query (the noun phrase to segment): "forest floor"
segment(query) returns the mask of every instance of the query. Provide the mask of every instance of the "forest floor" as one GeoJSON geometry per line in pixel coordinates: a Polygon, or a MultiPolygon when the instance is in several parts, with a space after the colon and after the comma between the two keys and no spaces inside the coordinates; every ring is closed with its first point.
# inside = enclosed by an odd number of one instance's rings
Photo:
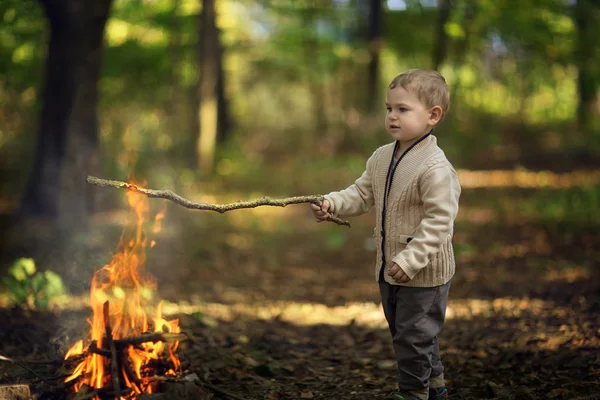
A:
{"type": "MultiPolygon", "coordinates": [[[[170,205],[155,247],[149,249],[145,268],[158,280],[154,300],[164,300],[163,309],[169,318],[178,317],[183,330],[194,338],[178,350],[185,370],[242,399],[384,399],[395,390],[395,366],[390,336],[382,313],[374,271],[373,214],[352,219],[352,229],[314,222],[307,206],[232,211],[223,215],[186,210],[170,205]]],[[[561,223],[544,224],[514,215],[500,215],[485,205],[500,197],[517,203],[528,192],[475,189],[464,192],[455,237],[457,267],[450,291],[446,322],[439,339],[451,399],[595,399],[600,391],[600,298],[597,268],[600,257],[600,231],[561,223]]],[[[69,303],[51,312],[0,308],[0,351],[6,356],[24,359],[61,359],[72,343],[88,334],[86,294],[93,271],[108,261],[117,244],[125,211],[99,215],[94,221],[94,235],[87,239],[86,250],[57,260],[50,245],[35,258],[40,268],[50,268],[62,275],[73,296],[69,303]]],[[[68,371],[40,366],[25,368],[0,362],[0,384],[31,383],[38,396],[50,387],[42,381],[59,382],[68,371]]],[[[172,398],[221,399],[231,398],[200,385],[195,393],[172,398]]],[[[11,257],[23,253],[13,241],[11,257]]]]}

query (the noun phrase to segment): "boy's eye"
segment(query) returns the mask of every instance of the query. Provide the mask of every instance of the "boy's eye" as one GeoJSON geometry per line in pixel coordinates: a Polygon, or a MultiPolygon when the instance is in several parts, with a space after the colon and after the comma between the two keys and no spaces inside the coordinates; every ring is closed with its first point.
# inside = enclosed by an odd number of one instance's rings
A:
{"type": "Polygon", "coordinates": [[[402,107],[399,109],[401,113],[402,112],[408,111],[406,108],[402,107]]]}
{"type": "Polygon", "coordinates": [[[390,107],[386,107],[387,112],[391,112],[391,108],[390,107]]]}

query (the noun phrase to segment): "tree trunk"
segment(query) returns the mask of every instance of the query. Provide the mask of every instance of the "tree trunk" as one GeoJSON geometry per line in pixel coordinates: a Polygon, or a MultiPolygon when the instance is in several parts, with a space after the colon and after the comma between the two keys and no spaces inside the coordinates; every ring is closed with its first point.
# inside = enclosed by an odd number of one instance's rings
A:
{"type": "Polygon", "coordinates": [[[218,81],[223,79],[221,47],[219,41],[219,34],[216,24],[216,17],[215,0],[202,0],[202,11],[200,17],[200,29],[199,50],[200,74],[198,86],[199,107],[198,112],[199,129],[197,141],[197,161],[202,172],[209,173],[213,171],[216,146],[219,133],[219,120],[223,126],[223,114],[225,104],[223,84],[218,81]]]}
{"type": "Polygon", "coordinates": [[[382,0],[370,0],[369,9],[369,23],[367,36],[370,56],[367,75],[368,79],[367,84],[367,110],[371,112],[375,111],[382,101],[380,97],[380,51],[383,45],[382,18],[382,0]]]}
{"type": "Polygon", "coordinates": [[[305,78],[309,87],[314,121],[313,130],[319,134],[325,133],[327,126],[327,121],[326,110],[324,86],[319,82],[321,73],[320,56],[320,47],[317,36],[313,33],[317,11],[313,5],[306,5],[302,12],[302,19],[305,31],[310,33],[306,34],[303,43],[303,48],[306,67],[306,74],[305,78]]]}
{"type": "Polygon", "coordinates": [[[598,80],[597,63],[600,58],[598,55],[600,43],[598,39],[599,29],[597,28],[596,17],[600,12],[600,8],[595,0],[577,0],[575,8],[575,20],[577,28],[577,34],[576,61],[578,69],[578,80],[577,84],[579,101],[577,111],[577,120],[580,131],[590,135],[593,131],[593,122],[598,112],[598,80]]]}
{"type": "MultiPolygon", "coordinates": [[[[477,5],[475,0],[466,0],[464,3],[464,14],[462,18],[462,24],[464,31],[464,37],[454,42],[454,52],[453,67],[456,72],[467,62],[467,57],[471,44],[471,39],[475,34],[475,22],[478,11],[477,5]]],[[[458,110],[460,106],[459,102],[461,98],[458,94],[461,89],[461,76],[459,72],[454,78],[454,82],[451,88],[450,93],[452,97],[452,108],[454,115],[458,115],[458,110]]]]}
{"type": "Polygon", "coordinates": [[[181,6],[181,0],[172,0],[171,19],[168,26],[169,36],[168,53],[171,66],[168,76],[169,92],[169,100],[166,105],[167,112],[173,121],[173,124],[176,131],[182,131],[179,123],[182,112],[180,111],[182,99],[182,88],[179,81],[179,71],[181,67],[181,62],[183,57],[182,44],[182,24],[178,14],[181,6]]]}
{"type": "MultiPolygon", "coordinates": [[[[229,112],[229,107],[225,93],[226,83],[226,75],[223,66],[223,59],[224,49],[219,40],[217,41],[218,47],[218,78],[217,85],[218,109],[217,144],[223,144],[228,138],[228,133],[232,126],[232,121],[229,112]]],[[[217,38],[220,38],[220,32],[217,27],[217,38]]]]}
{"type": "Polygon", "coordinates": [[[434,51],[432,60],[433,62],[433,69],[437,71],[445,60],[447,55],[448,45],[448,37],[445,31],[445,26],[449,19],[450,18],[451,8],[450,0],[439,0],[439,10],[435,32],[434,51]]]}
{"type": "Polygon", "coordinates": [[[91,3],[85,0],[40,0],[49,23],[50,37],[45,73],[45,84],[42,92],[43,104],[40,116],[36,157],[28,186],[21,204],[21,214],[25,216],[37,215],[57,218],[58,227],[85,226],[89,212],[93,207],[92,187],[86,183],[86,175],[92,173],[98,166],[97,82],[100,76],[104,29],[110,10],[112,0],[98,0],[91,3]]]}

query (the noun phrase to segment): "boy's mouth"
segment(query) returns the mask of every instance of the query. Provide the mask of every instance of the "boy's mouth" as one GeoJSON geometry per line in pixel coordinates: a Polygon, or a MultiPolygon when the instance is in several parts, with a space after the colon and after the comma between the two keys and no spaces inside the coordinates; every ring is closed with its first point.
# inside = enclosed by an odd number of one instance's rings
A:
{"type": "Polygon", "coordinates": [[[394,124],[390,124],[390,129],[399,129],[400,127],[398,125],[394,124]]]}

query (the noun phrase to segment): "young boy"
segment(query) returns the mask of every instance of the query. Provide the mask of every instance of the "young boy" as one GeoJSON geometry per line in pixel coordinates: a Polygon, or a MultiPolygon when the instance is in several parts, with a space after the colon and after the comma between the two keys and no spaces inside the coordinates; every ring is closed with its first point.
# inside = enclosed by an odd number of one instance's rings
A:
{"type": "Polygon", "coordinates": [[[375,277],[378,282],[385,316],[393,338],[393,345],[397,361],[399,391],[391,397],[396,400],[443,399],[449,397],[445,386],[437,336],[444,323],[448,292],[455,269],[452,241],[454,221],[458,211],[461,188],[456,172],[439,147],[431,131],[443,118],[449,107],[449,92],[444,77],[436,71],[414,69],[405,72],[395,78],[388,87],[386,99],[386,128],[396,141],[376,149],[366,164],[366,170],[356,182],[346,189],[326,195],[321,206],[311,205],[314,215],[320,223],[331,216],[355,216],[368,212],[374,205],[376,210],[377,265],[375,277]]]}

